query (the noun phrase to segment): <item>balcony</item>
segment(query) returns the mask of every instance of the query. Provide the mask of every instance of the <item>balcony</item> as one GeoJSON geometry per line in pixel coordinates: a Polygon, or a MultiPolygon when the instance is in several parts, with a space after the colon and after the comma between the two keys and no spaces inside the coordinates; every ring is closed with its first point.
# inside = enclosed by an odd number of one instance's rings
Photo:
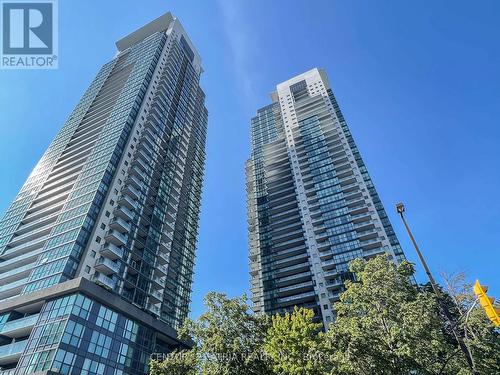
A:
{"type": "Polygon", "coordinates": [[[114,280],[107,276],[103,274],[99,273],[95,273],[92,279],[94,282],[110,290],[114,290],[116,286],[116,282],[114,280]]]}
{"type": "Polygon", "coordinates": [[[157,301],[155,302],[161,302],[163,300],[163,296],[162,293],[158,290],[152,290],[151,294],[151,298],[155,300],[157,301]]]}
{"type": "Polygon", "coordinates": [[[167,264],[169,261],[169,253],[165,252],[161,251],[163,252],[160,252],[158,257],[157,259],[159,263],[163,264],[167,264]]]}
{"type": "Polygon", "coordinates": [[[289,276],[285,277],[281,277],[277,280],[277,284],[282,285],[284,285],[298,282],[299,281],[306,280],[311,277],[311,273],[308,271],[289,276]]]}
{"type": "Polygon", "coordinates": [[[1,256],[2,259],[8,259],[19,256],[26,253],[39,248],[43,247],[45,241],[49,236],[47,235],[19,245],[15,247],[7,248],[1,256]]]}
{"type": "Polygon", "coordinates": [[[20,294],[25,285],[28,281],[29,277],[22,279],[11,283],[0,286],[0,299],[4,299],[15,295],[20,294]]]}
{"type": "Polygon", "coordinates": [[[140,197],[141,193],[131,185],[125,185],[122,190],[126,194],[127,194],[136,200],[140,197]]]}
{"type": "Polygon", "coordinates": [[[121,233],[128,232],[130,232],[131,228],[131,224],[122,219],[122,218],[117,217],[112,220],[111,221],[109,225],[112,229],[116,230],[121,233]]]}
{"type": "Polygon", "coordinates": [[[119,204],[124,206],[128,208],[130,210],[135,210],[137,207],[137,202],[127,195],[122,195],[118,201],[119,204]]]}
{"type": "Polygon", "coordinates": [[[155,271],[156,271],[162,275],[166,276],[168,274],[168,270],[166,266],[162,265],[158,265],[155,267],[155,271]]]}
{"type": "Polygon", "coordinates": [[[309,289],[313,289],[313,282],[311,281],[306,281],[308,282],[304,282],[284,287],[278,288],[278,291],[280,294],[292,291],[295,293],[299,292],[303,292],[309,289]]]}
{"type": "Polygon", "coordinates": [[[127,183],[130,183],[130,185],[135,187],[137,189],[142,189],[143,183],[134,175],[130,175],[128,179],[127,178],[127,183]]]}
{"type": "Polygon", "coordinates": [[[24,340],[22,341],[16,342],[6,345],[0,346],[0,366],[17,362],[19,359],[27,344],[28,340],[24,340]]]}
{"type": "Polygon", "coordinates": [[[122,248],[115,245],[111,243],[105,243],[101,248],[100,253],[106,257],[112,260],[120,259],[124,256],[123,255],[124,252],[122,248]]]}
{"type": "Polygon", "coordinates": [[[105,238],[106,242],[112,243],[113,244],[117,246],[122,246],[126,244],[127,242],[127,237],[119,232],[114,230],[109,230],[106,235],[105,238]]]}
{"type": "Polygon", "coordinates": [[[11,368],[13,369],[4,370],[0,370],[0,375],[15,375],[16,369],[17,368],[11,368]]]}
{"type": "Polygon", "coordinates": [[[325,276],[330,276],[334,277],[334,278],[330,280],[326,280],[326,284],[327,288],[336,288],[340,287],[344,285],[344,282],[341,277],[338,277],[339,271],[330,271],[327,273],[325,273],[325,276]]]}
{"type": "Polygon", "coordinates": [[[0,284],[6,284],[20,278],[28,277],[30,273],[30,271],[34,268],[35,264],[33,263],[29,263],[29,264],[15,268],[9,271],[2,273],[0,273],[0,284]]]}
{"type": "Polygon", "coordinates": [[[363,256],[367,257],[377,255],[381,255],[385,253],[391,254],[390,253],[387,248],[387,246],[383,246],[385,247],[377,247],[372,249],[366,250],[363,251],[363,256]]]}
{"type": "Polygon", "coordinates": [[[274,261],[277,266],[287,266],[291,265],[295,263],[301,263],[306,262],[309,256],[308,253],[304,253],[298,255],[292,256],[278,260],[274,261]]]}
{"type": "Polygon", "coordinates": [[[373,228],[369,229],[362,231],[356,233],[358,238],[358,240],[363,241],[370,240],[377,237],[379,232],[380,231],[376,228],[373,228]]]}
{"type": "Polygon", "coordinates": [[[149,310],[155,314],[158,315],[160,315],[160,310],[159,306],[149,303],[147,306],[148,310],[149,310]]]}
{"type": "Polygon", "coordinates": [[[334,300],[338,300],[340,297],[342,293],[342,291],[337,291],[339,292],[329,292],[328,295],[329,298],[334,300]]]}
{"type": "Polygon", "coordinates": [[[13,258],[9,260],[1,261],[0,259],[0,272],[6,272],[14,270],[23,265],[30,263],[34,263],[37,259],[38,255],[44,251],[43,248],[34,251],[29,253],[22,257],[18,258],[13,258]]]}
{"type": "Polygon", "coordinates": [[[363,249],[364,251],[382,247],[382,240],[378,238],[374,238],[376,239],[364,240],[366,241],[360,241],[360,245],[363,249]]]}
{"type": "Polygon", "coordinates": [[[338,262],[334,259],[330,259],[322,262],[321,264],[324,270],[330,268],[335,267],[338,262]]]}
{"type": "Polygon", "coordinates": [[[134,218],[134,213],[126,207],[124,206],[118,205],[115,210],[114,213],[114,215],[123,219],[126,221],[129,220],[133,220],[134,218]]]}
{"type": "Polygon", "coordinates": [[[371,212],[367,210],[367,211],[355,214],[350,214],[350,217],[354,224],[359,223],[364,221],[371,220],[371,212]]]}
{"type": "Polygon", "coordinates": [[[156,288],[160,288],[160,289],[164,287],[165,286],[166,278],[164,277],[159,278],[161,277],[154,276],[152,279],[153,279],[152,287],[156,288]]]}
{"type": "Polygon", "coordinates": [[[12,338],[20,337],[29,335],[33,327],[36,323],[39,315],[35,314],[36,315],[32,315],[5,323],[0,331],[0,335],[5,336],[12,338]]]}
{"type": "Polygon", "coordinates": [[[310,266],[309,261],[308,263],[307,258],[303,263],[283,268],[279,269],[276,270],[276,274],[279,276],[285,276],[302,272],[309,270],[310,266]]]}
{"type": "Polygon", "coordinates": [[[149,171],[148,170],[148,167],[144,161],[140,159],[136,159],[133,161],[134,165],[134,166],[138,166],[140,168],[145,172],[149,171]]]}
{"type": "Polygon", "coordinates": [[[146,176],[137,166],[133,166],[130,170],[130,172],[131,174],[136,176],[139,180],[144,181],[146,177],[146,176]]]}
{"type": "Polygon", "coordinates": [[[315,294],[314,290],[309,292],[303,293],[295,295],[288,297],[278,298],[278,303],[295,304],[299,303],[312,298],[315,298],[315,294]]]}
{"type": "MultiPolygon", "coordinates": [[[[364,230],[369,229],[374,227],[374,224],[370,216],[365,216],[366,220],[359,222],[358,222],[353,225],[354,229],[359,230],[364,230]]],[[[364,215],[363,213],[362,215],[364,215]]]]}
{"type": "Polygon", "coordinates": [[[119,273],[120,268],[119,264],[116,263],[107,258],[100,257],[97,261],[94,267],[96,270],[103,274],[107,275],[117,273],[119,273]]]}

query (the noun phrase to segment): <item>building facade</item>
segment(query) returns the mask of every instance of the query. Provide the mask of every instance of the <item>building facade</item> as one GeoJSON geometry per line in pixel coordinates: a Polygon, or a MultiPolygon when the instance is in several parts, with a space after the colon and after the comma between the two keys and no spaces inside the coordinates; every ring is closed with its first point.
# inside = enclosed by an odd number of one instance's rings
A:
{"type": "Polygon", "coordinates": [[[165,353],[190,344],[177,339],[176,329],[187,316],[191,291],[204,167],[207,112],[199,83],[202,72],[200,57],[177,18],[167,13],[118,41],[116,57],[102,67],[65,124],[34,169],[0,223],[0,375],[43,374],[146,374],[149,355],[155,352],[165,353]]]}
{"type": "Polygon", "coordinates": [[[295,305],[313,309],[317,318],[326,328],[335,316],[332,306],[342,291],[344,281],[353,277],[348,270],[348,262],[359,257],[367,258],[386,253],[397,263],[405,257],[328,82],[324,70],[314,69],[277,85],[277,91],[271,94],[273,103],[258,110],[251,123],[252,153],[246,165],[250,271],[253,308],[255,312],[280,313],[292,310],[295,305]]]}

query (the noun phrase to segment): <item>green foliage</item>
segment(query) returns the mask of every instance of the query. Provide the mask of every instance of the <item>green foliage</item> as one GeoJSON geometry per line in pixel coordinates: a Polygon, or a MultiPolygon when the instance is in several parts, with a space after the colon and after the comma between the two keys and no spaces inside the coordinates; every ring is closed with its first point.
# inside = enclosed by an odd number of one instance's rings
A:
{"type": "MultiPolygon", "coordinates": [[[[151,375],[362,375],[467,375],[471,374],[438,306],[435,296],[427,285],[419,289],[413,282],[414,267],[406,261],[396,266],[385,255],[369,260],[354,260],[350,266],[356,281],[348,281],[339,303],[335,303],[336,321],[329,326],[326,334],[320,331],[321,326],[314,322],[312,310],[295,308],[292,314],[270,317],[251,313],[245,296],[231,299],[220,293],[210,293],[205,297],[206,311],[196,320],[187,320],[179,332],[182,339],[191,338],[196,344],[194,349],[177,353],[160,362],[151,361],[151,375]]],[[[487,319],[480,307],[474,305],[474,297],[469,286],[456,287],[456,283],[444,295],[446,304],[458,323],[458,329],[472,352],[479,375],[500,375],[500,335],[487,319]]]]}
{"type": "Polygon", "coordinates": [[[271,320],[266,315],[255,315],[250,312],[246,296],[231,299],[220,293],[209,293],[205,298],[206,311],[195,321],[188,319],[180,330],[180,335],[185,338],[190,337],[196,342],[199,354],[204,358],[201,365],[203,375],[232,375],[269,374],[267,363],[260,353],[271,320]]]}
{"type": "Polygon", "coordinates": [[[335,304],[337,315],[336,322],[330,325],[327,335],[332,358],[333,373],[340,374],[458,374],[460,367],[449,361],[444,368],[444,363],[455,349],[444,335],[434,296],[430,293],[419,291],[411,281],[414,271],[413,266],[406,261],[398,265],[388,261],[387,257],[381,256],[368,261],[359,259],[351,262],[351,271],[356,274],[357,282],[346,282],[346,291],[342,294],[340,302],[335,304]]]}
{"type": "Polygon", "coordinates": [[[314,312],[311,310],[295,307],[294,312],[283,316],[277,315],[273,316],[272,321],[272,325],[267,334],[267,338],[263,348],[266,354],[271,358],[275,374],[304,375],[319,375],[324,373],[324,361],[321,360],[324,355],[322,348],[323,337],[322,333],[317,333],[320,331],[322,324],[313,323],[314,312]]]}
{"type": "Polygon", "coordinates": [[[476,298],[471,284],[467,283],[465,275],[462,272],[451,276],[446,275],[442,275],[446,286],[446,301],[450,311],[452,311],[456,319],[459,323],[459,330],[472,353],[478,373],[482,375],[493,375],[500,374],[500,331],[496,329],[487,317],[483,308],[474,302],[476,298]]]}

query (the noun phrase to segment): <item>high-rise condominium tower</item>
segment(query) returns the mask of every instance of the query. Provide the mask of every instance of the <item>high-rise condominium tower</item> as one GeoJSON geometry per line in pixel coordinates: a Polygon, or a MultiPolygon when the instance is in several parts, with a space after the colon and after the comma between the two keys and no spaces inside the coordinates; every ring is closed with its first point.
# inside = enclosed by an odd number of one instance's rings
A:
{"type": "Polygon", "coordinates": [[[290,310],[296,305],[314,309],[317,317],[326,327],[334,318],[332,303],[338,299],[344,281],[352,277],[348,271],[348,262],[355,258],[387,253],[397,262],[405,257],[333,94],[324,71],[314,69],[278,85],[272,96],[273,103],[259,110],[251,122],[252,154],[246,165],[247,179],[250,264],[252,299],[255,312],[280,313],[290,310]]]}
{"type": "Polygon", "coordinates": [[[115,58],[103,66],[79,103],[36,166],[0,223],[0,374],[88,374],[145,374],[150,353],[167,352],[187,344],[177,339],[175,329],[188,314],[198,227],[199,208],[204,167],[207,112],[199,82],[202,71],[200,58],[178,20],[167,13],[117,42],[118,53],[115,58]]]}

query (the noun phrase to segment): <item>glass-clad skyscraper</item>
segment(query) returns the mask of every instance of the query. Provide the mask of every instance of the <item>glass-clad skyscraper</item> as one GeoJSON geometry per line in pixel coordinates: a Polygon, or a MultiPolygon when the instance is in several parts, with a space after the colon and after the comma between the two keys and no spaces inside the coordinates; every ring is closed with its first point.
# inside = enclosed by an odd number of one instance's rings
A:
{"type": "Polygon", "coordinates": [[[149,355],[154,352],[164,353],[190,344],[177,339],[176,329],[188,314],[197,236],[205,153],[207,112],[199,83],[202,72],[200,57],[178,20],[168,12],[117,42],[118,54],[102,67],[65,124],[34,169],[0,223],[0,375],[42,374],[146,374],[149,355]]]}
{"type": "Polygon", "coordinates": [[[345,280],[352,278],[348,270],[348,262],[359,257],[365,258],[387,253],[397,262],[405,257],[331,89],[324,70],[314,69],[277,85],[277,91],[271,94],[273,103],[258,110],[251,123],[252,153],[246,165],[250,271],[253,308],[255,312],[278,313],[289,311],[296,305],[314,309],[317,319],[326,326],[335,319],[331,304],[337,301],[345,280]]]}

